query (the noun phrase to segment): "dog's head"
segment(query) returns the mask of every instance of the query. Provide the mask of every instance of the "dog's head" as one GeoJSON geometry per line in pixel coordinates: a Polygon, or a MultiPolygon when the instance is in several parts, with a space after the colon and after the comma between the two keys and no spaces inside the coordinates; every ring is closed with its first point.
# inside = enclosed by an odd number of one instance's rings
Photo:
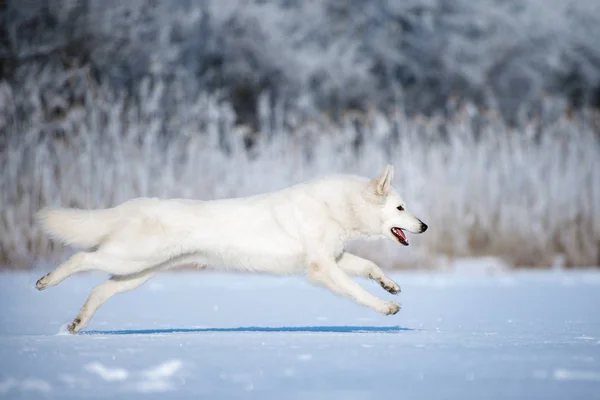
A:
{"type": "Polygon", "coordinates": [[[381,230],[380,234],[390,238],[406,246],[408,245],[408,241],[404,231],[408,231],[412,233],[422,233],[427,229],[427,225],[417,218],[408,210],[404,201],[392,187],[392,183],[394,175],[394,167],[388,164],[382,174],[378,177],[370,181],[368,190],[370,199],[378,205],[379,217],[381,230]]]}

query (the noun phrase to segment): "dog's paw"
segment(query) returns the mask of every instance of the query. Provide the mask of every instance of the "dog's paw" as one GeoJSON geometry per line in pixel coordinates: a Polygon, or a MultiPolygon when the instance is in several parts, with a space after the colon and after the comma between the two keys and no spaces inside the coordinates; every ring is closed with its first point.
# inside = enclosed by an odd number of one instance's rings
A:
{"type": "Polygon", "coordinates": [[[380,311],[380,312],[385,315],[394,315],[400,311],[401,307],[399,304],[392,302],[386,302],[380,311]]]}
{"type": "Polygon", "coordinates": [[[51,274],[46,274],[46,275],[39,279],[36,283],[36,289],[39,291],[41,291],[49,287],[49,275],[51,274]]]}
{"type": "Polygon", "coordinates": [[[400,286],[390,279],[388,278],[384,278],[377,281],[381,285],[381,287],[387,291],[392,294],[398,294],[402,291],[401,290],[400,286]]]}
{"type": "Polygon", "coordinates": [[[70,323],[67,327],[68,332],[72,334],[77,334],[82,327],[81,324],[81,319],[78,317],[74,319],[72,323],[70,323]]]}

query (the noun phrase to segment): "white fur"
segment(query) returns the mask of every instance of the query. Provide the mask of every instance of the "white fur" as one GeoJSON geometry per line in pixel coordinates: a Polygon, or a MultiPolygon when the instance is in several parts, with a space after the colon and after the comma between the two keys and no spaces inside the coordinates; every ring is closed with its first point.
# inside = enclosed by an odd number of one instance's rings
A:
{"type": "Polygon", "coordinates": [[[50,235],[66,243],[93,249],[75,255],[52,272],[39,280],[36,286],[39,290],[56,285],[74,273],[87,270],[99,270],[112,274],[111,280],[95,288],[80,314],[68,329],[74,333],[85,327],[98,307],[116,293],[134,289],[149,279],[155,272],[186,264],[194,264],[201,267],[282,274],[303,274],[312,282],[384,314],[395,314],[400,308],[397,304],[384,301],[372,295],[351,279],[348,275],[369,277],[376,280],[389,292],[398,293],[400,289],[375,264],[344,251],[345,243],[351,239],[388,237],[397,240],[390,230],[395,227],[415,233],[423,232],[427,227],[404,208],[402,212],[396,207],[406,205],[392,187],[394,169],[388,165],[380,177],[372,180],[354,176],[338,175],[296,185],[280,191],[246,198],[208,201],[144,198],[130,200],[114,208],[98,210],[44,209],[38,215],[41,224],[50,235]]]}

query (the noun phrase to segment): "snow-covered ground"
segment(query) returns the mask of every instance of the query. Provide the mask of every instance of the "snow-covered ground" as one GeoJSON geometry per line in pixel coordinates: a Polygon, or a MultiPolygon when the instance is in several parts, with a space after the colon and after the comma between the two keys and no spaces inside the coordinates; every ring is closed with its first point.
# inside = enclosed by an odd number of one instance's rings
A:
{"type": "MultiPolygon", "coordinates": [[[[352,399],[385,398],[406,399],[600,399],[600,272],[532,272],[476,274],[464,272],[455,273],[400,273],[393,275],[404,289],[398,298],[404,308],[396,316],[384,317],[308,284],[296,277],[274,277],[183,272],[158,276],[139,289],[113,298],[98,312],[84,333],[74,336],[60,333],[63,325],[73,319],[93,285],[105,279],[99,274],[80,275],[40,294],[33,288],[39,273],[0,273],[0,398],[157,398],[352,399]]],[[[387,299],[394,298],[372,282],[362,281],[369,290],[387,299]]]]}

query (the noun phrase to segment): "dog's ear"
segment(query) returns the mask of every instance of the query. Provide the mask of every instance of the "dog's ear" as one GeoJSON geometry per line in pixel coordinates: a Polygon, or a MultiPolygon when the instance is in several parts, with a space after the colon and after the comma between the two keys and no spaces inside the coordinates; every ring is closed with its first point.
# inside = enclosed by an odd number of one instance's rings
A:
{"type": "Polygon", "coordinates": [[[375,190],[377,195],[382,196],[386,196],[389,192],[391,188],[394,175],[394,168],[392,165],[388,164],[385,168],[383,172],[375,181],[375,190]]]}

